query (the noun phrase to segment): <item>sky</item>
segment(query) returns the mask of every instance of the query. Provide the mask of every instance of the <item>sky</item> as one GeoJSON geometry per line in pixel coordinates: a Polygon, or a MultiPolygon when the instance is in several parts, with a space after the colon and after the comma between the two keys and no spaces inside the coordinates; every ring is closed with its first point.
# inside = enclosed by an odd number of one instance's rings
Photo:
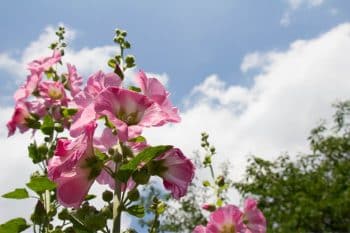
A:
{"type": "MultiPolygon", "coordinates": [[[[207,131],[218,152],[215,163],[229,161],[232,166],[232,179],[239,180],[242,176],[248,156],[253,154],[268,159],[272,159],[287,151],[293,156],[308,150],[307,137],[310,130],[323,120],[330,120],[333,112],[331,105],[337,101],[350,99],[350,2],[341,0],[276,0],[257,1],[249,0],[195,1],[151,1],[91,1],[23,1],[13,0],[1,4],[0,27],[0,146],[3,154],[0,158],[0,195],[17,187],[22,187],[28,176],[34,169],[26,155],[26,147],[31,135],[16,135],[7,139],[6,122],[10,119],[13,109],[12,94],[26,78],[25,64],[35,58],[48,54],[47,46],[55,39],[53,33],[58,24],[67,26],[69,47],[65,59],[77,65],[78,71],[85,77],[99,69],[108,70],[106,63],[110,55],[115,53],[116,48],[112,42],[115,27],[127,30],[132,47],[131,53],[136,56],[137,69],[141,69],[161,79],[171,93],[171,100],[181,111],[182,123],[146,130],[145,134],[151,144],[173,144],[179,147],[189,156],[200,149],[200,132],[207,131]]],[[[33,202],[27,201],[16,202],[0,199],[0,222],[30,211],[33,202]]]]}

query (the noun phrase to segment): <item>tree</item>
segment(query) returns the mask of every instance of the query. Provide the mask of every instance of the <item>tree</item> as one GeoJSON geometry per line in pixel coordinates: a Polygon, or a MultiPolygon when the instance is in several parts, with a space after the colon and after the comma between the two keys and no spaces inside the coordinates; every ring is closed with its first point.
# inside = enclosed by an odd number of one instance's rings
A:
{"type": "Polygon", "coordinates": [[[244,179],[234,185],[243,196],[252,194],[258,198],[261,208],[265,215],[268,222],[268,232],[350,232],[350,126],[349,122],[350,110],[350,101],[335,104],[334,124],[329,127],[324,123],[312,130],[309,140],[312,153],[299,156],[295,161],[286,154],[273,161],[269,161],[256,157],[250,157],[244,179]]]}

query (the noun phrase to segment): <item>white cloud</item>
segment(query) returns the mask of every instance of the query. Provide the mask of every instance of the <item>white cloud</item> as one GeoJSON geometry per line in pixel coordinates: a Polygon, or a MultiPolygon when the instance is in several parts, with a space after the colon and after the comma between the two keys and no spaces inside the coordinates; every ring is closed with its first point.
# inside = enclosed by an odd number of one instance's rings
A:
{"type": "Polygon", "coordinates": [[[222,162],[228,159],[232,165],[232,177],[238,179],[244,171],[247,155],[252,154],[269,159],[274,158],[287,151],[294,155],[300,152],[308,152],[307,138],[311,129],[322,119],[330,120],[333,112],[331,104],[338,100],[350,99],[350,81],[349,77],[350,69],[350,24],[343,24],[312,40],[298,40],[292,43],[286,51],[257,53],[257,57],[268,57],[270,62],[259,62],[253,66],[262,71],[254,77],[254,81],[251,87],[246,87],[228,84],[215,75],[209,76],[199,85],[194,88],[189,98],[190,106],[182,114],[183,121],[179,124],[160,128],[149,129],[146,133],[151,143],[174,144],[181,148],[190,156],[194,150],[199,148],[200,142],[200,132],[205,130],[210,133],[212,142],[216,145],[218,153],[216,159],[222,162]]]}

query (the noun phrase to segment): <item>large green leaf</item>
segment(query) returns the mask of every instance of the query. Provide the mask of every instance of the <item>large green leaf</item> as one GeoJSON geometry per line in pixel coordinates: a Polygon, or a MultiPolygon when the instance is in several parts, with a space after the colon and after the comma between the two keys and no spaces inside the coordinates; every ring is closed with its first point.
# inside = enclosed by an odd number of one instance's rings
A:
{"type": "Polygon", "coordinates": [[[142,164],[146,164],[153,159],[159,156],[167,151],[172,148],[172,146],[166,145],[160,145],[162,146],[150,147],[146,148],[131,160],[127,163],[121,166],[117,172],[117,176],[120,181],[125,182],[129,179],[133,172],[135,172],[139,165],[142,164]]]}
{"type": "Polygon", "coordinates": [[[46,177],[34,177],[32,178],[31,178],[30,182],[26,184],[30,189],[38,193],[44,192],[46,190],[52,190],[56,188],[56,184],[50,180],[46,177]]]}
{"type": "Polygon", "coordinates": [[[3,195],[1,196],[5,198],[16,199],[25,199],[29,197],[27,190],[23,188],[18,188],[20,189],[15,189],[15,190],[10,192],[3,195]]]}
{"type": "Polygon", "coordinates": [[[5,223],[0,225],[0,233],[18,233],[23,231],[27,229],[30,225],[27,224],[25,219],[21,218],[15,218],[5,223]]]}

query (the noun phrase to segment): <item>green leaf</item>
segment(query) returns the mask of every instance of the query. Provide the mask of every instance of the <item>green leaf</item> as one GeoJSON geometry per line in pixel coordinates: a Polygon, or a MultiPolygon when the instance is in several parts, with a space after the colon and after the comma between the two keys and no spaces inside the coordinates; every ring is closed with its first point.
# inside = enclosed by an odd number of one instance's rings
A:
{"type": "Polygon", "coordinates": [[[84,200],[87,201],[91,200],[97,197],[95,196],[97,195],[90,194],[86,195],[86,196],[84,200]]]}
{"type": "Polygon", "coordinates": [[[41,129],[42,132],[46,135],[52,135],[52,134],[54,130],[54,122],[52,118],[48,115],[46,115],[43,120],[43,122],[40,129],[41,129]]]}
{"type": "Polygon", "coordinates": [[[73,108],[64,108],[63,107],[62,112],[63,117],[68,118],[71,116],[72,116],[76,113],[77,113],[78,110],[73,108]]]}
{"type": "Polygon", "coordinates": [[[130,214],[139,218],[141,218],[145,216],[145,211],[144,206],[138,205],[134,205],[130,207],[125,210],[130,214]]]}
{"type": "Polygon", "coordinates": [[[139,92],[141,92],[141,89],[139,87],[133,86],[129,86],[128,89],[132,91],[139,92]]]}
{"type": "Polygon", "coordinates": [[[145,137],[141,136],[139,136],[134,138],[133,138],[128,141],[133,142],[137,142],[135,143],[141,142],[145,142],[146,141],[145,137]]]}
{"type": "Polygon", "coordinates": [[[47,177],[34,177],[32,178],[31,178],[30,182],[26,184],[28,188],[29,188],[34,191],[38,193],[44,192],[46,190],[52,190],[56,188],[56,184],[48,179],[47,177]]]}
{"type": "Polygon", "coordinates": [[[163,146],[149,147],[145,149],[137,155],[131,160],[127,163],[121,166],[118,171],[117,174],[118,179],[123,182],[126,182],[132,174],[132,173],[136,171],[138,167],[141,163],[146,164],[150,161],[172,148],[172,146],[166,145],[161,145],[163,146]]]}
{"type": "Polygon", "coordinates": [[[21,189],[15,189],[14,191],[7,193],[1,196],[4,198],[17,199],[25,199],[29,197],[27,190],[23,188],[19,188],[21,189]]]}
{"type": "Polygon", "coordinates": [[[36,142],[32,143],[28,146],[28,152],[29,156],[32,160],[34,164],[36,164],[44,160],[47,152],[47,148],[45,145],[41,145],[39,148],[36,143],[36,142]],[[46,151],[45,148],[45,146],[46,147],[46,151]]]}
{"type": "Polygon", "coordinates": [[[21,218],[15,218],[5,223],[0,225],[0,233],[18,233],[23,231],[27,229],[27,228],[31,226],[27,224],[25,219],[21,218]]]}

